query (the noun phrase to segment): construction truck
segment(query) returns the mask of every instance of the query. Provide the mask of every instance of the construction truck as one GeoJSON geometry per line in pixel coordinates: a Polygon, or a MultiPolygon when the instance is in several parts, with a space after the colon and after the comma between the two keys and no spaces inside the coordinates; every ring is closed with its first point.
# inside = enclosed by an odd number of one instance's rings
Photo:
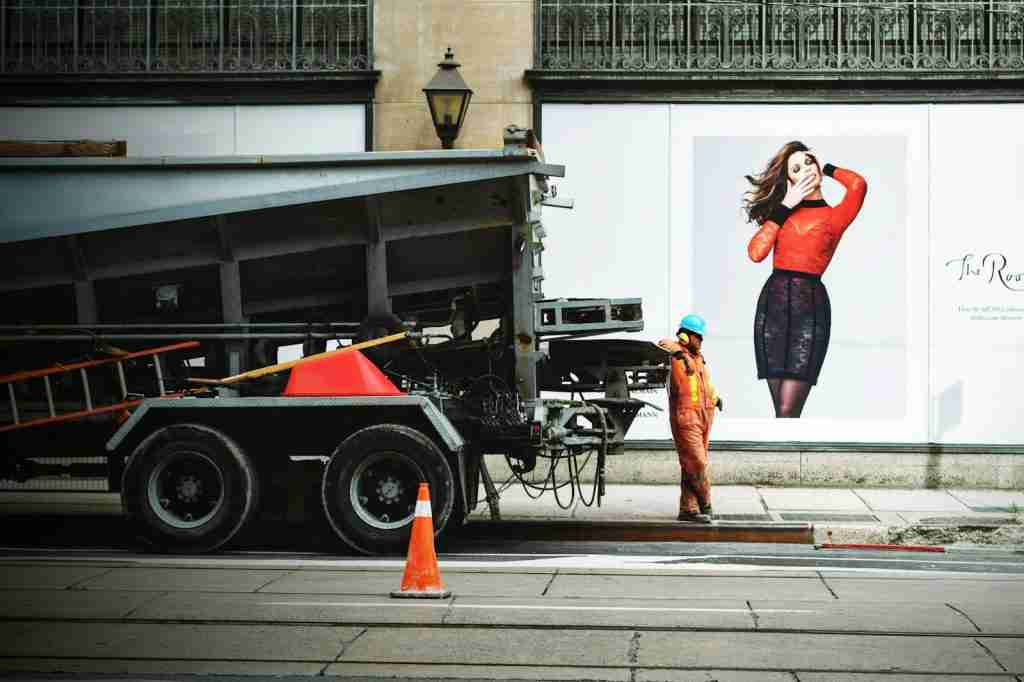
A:
{"type": "Polygon", "coordinates": [[[298,461],[320,465],[316,495],[331,529],[353,550],[369,554],[403,552],[413,522],[419,481],[429,483],[436,533],[457,529],[482,501],[498,516],[498,493],[485,456],[503,456],[515,480],[539,493],[571,489],[587,503],[601,503],[607,457],[622,455],[626,432],[645,403],[635,393],[665,388],[668,356],[648,341],[586,337],[644,329],[640,299],[554,299],[543,294],[544,206],[567,207],[549,183],[565,169],[546,162],[529,132],[510,127],[501,150],[355,154],[318,157],[186,159],[0,159],[0,203],[23,207],[0,225],[0,257],[15,267],[0,278],[0,337],[7,411],[0,424],[0,478],[16,486],[57,476],[102,478],[148,544],[159,551],[193,553],[221,548],[269,504],[298,461]],[[278,349],[301,343],[302,357],[280,362],[278,349]]]}

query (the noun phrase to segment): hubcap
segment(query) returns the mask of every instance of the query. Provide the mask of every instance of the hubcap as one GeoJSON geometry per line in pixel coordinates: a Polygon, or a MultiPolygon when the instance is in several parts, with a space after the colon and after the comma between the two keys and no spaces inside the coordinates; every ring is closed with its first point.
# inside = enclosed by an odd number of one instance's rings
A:
{"type": "Polygon", "coordinates": [[[396,451],[386,451],[371,454],[359,463],[353,473],[349,489],[350,502],[358,517],[371,527],[382,530],[391,530],[400,528],[411,522],[414,515],[419,481],[426,480],[420,468],[410,457],[396,451]]]}
{"type": "Polygon", "coordinates": [[[224,502],[224,479],[220,469],[205,453],[183,450],[174,453],[162,460],[150,474],[146,485],[149,508],[165,523],[177,529],[189,529],[198,527],[209,521],[220,509],[224,502]]]}

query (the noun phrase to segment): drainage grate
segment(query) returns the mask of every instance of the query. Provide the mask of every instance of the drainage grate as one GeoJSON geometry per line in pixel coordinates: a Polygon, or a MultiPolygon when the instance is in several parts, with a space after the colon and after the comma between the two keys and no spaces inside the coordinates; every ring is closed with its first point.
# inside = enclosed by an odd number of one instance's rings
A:
{"type": "Polygon", "coordinates": [[[821,522],[858,522],[879,523],[878,518],[873,515],[867,514],[816,513],[780,513],[781,520],[788,521],[821,522]]]}
{"type": "Polygon", "coordinates": [[[714,520],[731,521],[764,522],[771,522],[771,517],[767,514],[747,514],[737,513],[731,514],[727,513],[725,514],[713,514],[714,520]]]}

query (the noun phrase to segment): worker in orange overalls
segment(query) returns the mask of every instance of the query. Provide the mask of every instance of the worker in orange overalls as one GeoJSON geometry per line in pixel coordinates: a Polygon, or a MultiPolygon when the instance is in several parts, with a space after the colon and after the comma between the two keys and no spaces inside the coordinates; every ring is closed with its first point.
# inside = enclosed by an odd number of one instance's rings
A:
{"type": "Polygon", "coordinates": [[[681,469],[681,489],[678,520],[693,523],[711,523],[710,485],[708,475],[708,449],[715,408],[723,409],[723,403],[710,381],[708,371],[701,351],[706,325],[704,319],[698,315],[688,314],[680,321],[676,339],[663,339],[657,344],[672,355],[669,394],[670,423],[681,469]]]}

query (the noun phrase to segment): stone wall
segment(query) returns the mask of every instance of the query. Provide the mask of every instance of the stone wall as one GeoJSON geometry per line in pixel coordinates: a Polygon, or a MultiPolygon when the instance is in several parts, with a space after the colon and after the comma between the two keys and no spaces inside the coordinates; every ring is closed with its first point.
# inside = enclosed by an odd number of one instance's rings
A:
{"type": "Polygon", "coordinates": [[[523,77],[524,71],[532,66],[533,44],[533,0],[377,0],[374,4],[374,65],[382,74],[376,90],[374,113],[374,150],[390,151],[440,148],[422,89],[432,77],[449,46],[461,64],[460,73],[474,93],[463,128],[455,144],[456,148],[498,148],[502,146],[502,128],[511,123],[526,127],[532,126],[531,92],[523,77]]]}

